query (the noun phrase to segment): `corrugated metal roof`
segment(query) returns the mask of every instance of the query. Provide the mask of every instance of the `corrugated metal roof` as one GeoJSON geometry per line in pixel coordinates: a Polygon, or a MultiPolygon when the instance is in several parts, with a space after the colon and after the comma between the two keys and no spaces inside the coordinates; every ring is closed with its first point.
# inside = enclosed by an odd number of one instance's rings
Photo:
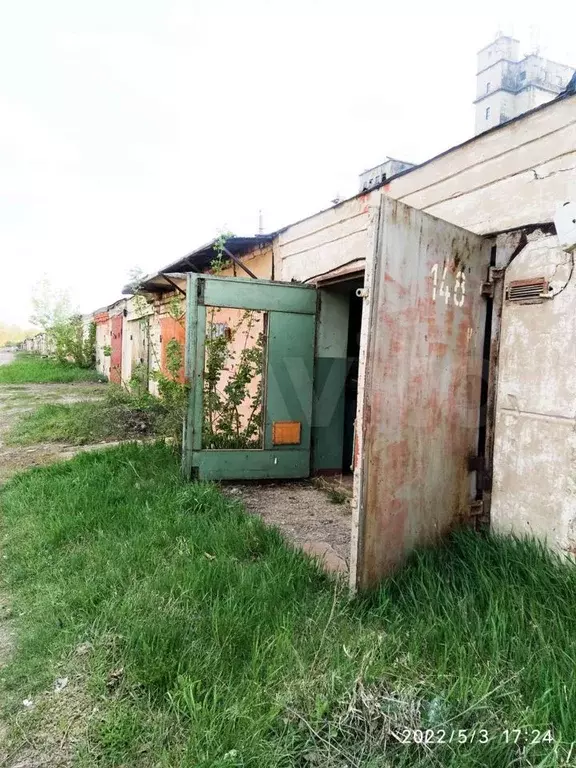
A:
{"type": "MultiPolygon", "coordinates": [[[[161,277],[164,273],[172,277],[195,271],[204,272],[216,258],[216,252],[215,247],[220,238],[214,238],[213,240],[198,248],[176,261],[171,263],[154,274],[145,277],[139,282],[141,287],[153,292],[168,289],[168,282],[161,277]]],[[[236,256],[243,255],[259,245],[265,245],[271,243],[276,235],[276,233],[246,237],[229,237],[225,242],[225,247],[236,256]]],[[[125,294],[133,294],[132,290],[127,286],[121,291],[125,294]]]]}
{"type": "MultiPolygon", "coordinates": [[[[215,246],[220,238],[216,238],[208,243],[196,249],[179,260],[168,265],[159,271],[168,273],[173,272],[187,272],[194,271],[194,267],[200,271],[204,271],[216,257],[215,246]]],[[[225,245],[228,250],[235,255],[241,255],[251,250],[258,245],[264,245],[272,242],[275,236],[275,232],[271,234],[259,235],[248,237],[230,237],[225,241],[225,245]]]]}
{"type": "Polygon", "coordinates": [[[186,280],[187,274],[180,272],[163,272],[152,276],[143,278],[140,283],[140,288],[153,293],[156,292],[164,292],[174,290],[173,281],[186,280]]]}

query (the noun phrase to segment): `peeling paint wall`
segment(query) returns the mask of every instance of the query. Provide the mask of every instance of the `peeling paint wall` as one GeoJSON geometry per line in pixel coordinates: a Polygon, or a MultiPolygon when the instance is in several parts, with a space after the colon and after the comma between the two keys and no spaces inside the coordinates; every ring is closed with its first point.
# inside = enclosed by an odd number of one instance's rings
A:
{"type": "Polygon", "coordinates": [[[558,238],[538,230],[528,236],[528,243],[505,270],[505,286],[515,280],[542,277],[548,278],[555,297],[538,304],[521,304],[504,300],[502,319],[495,427],[494,470],[491,517],[494,531],[533,535],[547,540],[553,546],[571,551],[576,549],[576,274],[570,278],[572,258],[559,247],[558,238]]]}

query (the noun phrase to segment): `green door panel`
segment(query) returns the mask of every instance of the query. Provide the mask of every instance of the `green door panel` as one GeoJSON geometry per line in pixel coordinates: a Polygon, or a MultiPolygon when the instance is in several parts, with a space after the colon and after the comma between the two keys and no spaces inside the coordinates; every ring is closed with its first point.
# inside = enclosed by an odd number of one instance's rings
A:
{"type": "Polygon", "coordinates": [[[185,476],[208,480],[231,479],[302,478],[310,475],[310,451],[313,396],[316,290],[308,286],[190,274],[188,278],[187,303],[187,327],[185,366],[190,392],[184,431],[182,465],[185,476]],[[205,449],[202,444],[204,370],[205,342],[207,325],[207,307],[217,307],[254,310],[267,313],[264,382],[263,423],[263,447],[249,450],[205,449]],[[300,439],[297,445],[273,445],[274,422],[298,422],[300,426],[300,439]]]}
{"type": "Polygon", "coordinates": [[[309,286],[287,283],[280,283],[264,280],[249,280],[242,278],[225,278],[205,277],[200,279],[199,303],[206,305],[254,310],[304,313],[316,315],[316,290],[309,286]]]}
{"type": "Polygon", "coordinates": [[[192,453],[192,466],[197,471],[198,479],[209,480],[243,480],[304,478],[309,476],[309,450],[296,451],[248,450],[206,450],[192,453]]]}
{"type": "Polygon", "coordinates": [[[312,443],[313,447],[312,464],[314,471],[340,471],[342,466],[343,441],[344,436],[345,396],[345,382],[349,367],[347,358],[339,358],[323,357],[317,356],[315,363],[314,386],[314,419],[312,431],[312,443]]]}
{"type": "MultiPolygon", "coordinates": [[[[271,312],[268,316],[268,328],[265,423],[265,448],[272,448],[272,424],[277,421],[297,421],[301,423],[301,445],[309,447],[312,415],[315,319],[314,315],[271,312]]],[[[279,446],[279,450],[296,450],[291,446],[279,446]]]]}

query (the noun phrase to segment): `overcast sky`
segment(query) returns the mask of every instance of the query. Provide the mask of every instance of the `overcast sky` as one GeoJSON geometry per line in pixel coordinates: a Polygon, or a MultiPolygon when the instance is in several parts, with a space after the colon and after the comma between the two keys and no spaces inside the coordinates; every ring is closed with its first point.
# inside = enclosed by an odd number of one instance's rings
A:
{"type": "Polygon", "coordinates": [[[189,252],[225,229],[244,235],[258,232],[258,209],[262,209],[267,232],[329,206],[332,198],[356,193],[358,174],[389,155],[418,163],[472,136],[476,51],[491,41],[499,28],[520,38],[525,53],[538,43],[544,56],[576,65],[574,29],[555,3],[482,2],[475,15],[466,14],[465,3],[401,3],[304,0],[210,0],[0,0],[0,321],[27,322],[31,288],[44,273],[60,286],[69,286],[74,302],[85,312],[116,300],[132,266],[150,272],[189,252]]]}

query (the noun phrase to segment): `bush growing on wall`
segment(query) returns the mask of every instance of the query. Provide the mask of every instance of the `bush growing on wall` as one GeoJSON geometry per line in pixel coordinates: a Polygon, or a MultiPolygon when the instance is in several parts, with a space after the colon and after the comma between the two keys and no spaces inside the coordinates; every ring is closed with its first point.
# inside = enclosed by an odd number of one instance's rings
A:
{"type": "Polygon", "coordinates": [[[95,366],[96,352],[96,323],[90,322],[87,328],[81,316],[75,314],[69,318],[55,324],[47,329],[47,334],[52,343],[55,357],[61,362],[71,361],[83,368],[91,368],[95,366]]]}

